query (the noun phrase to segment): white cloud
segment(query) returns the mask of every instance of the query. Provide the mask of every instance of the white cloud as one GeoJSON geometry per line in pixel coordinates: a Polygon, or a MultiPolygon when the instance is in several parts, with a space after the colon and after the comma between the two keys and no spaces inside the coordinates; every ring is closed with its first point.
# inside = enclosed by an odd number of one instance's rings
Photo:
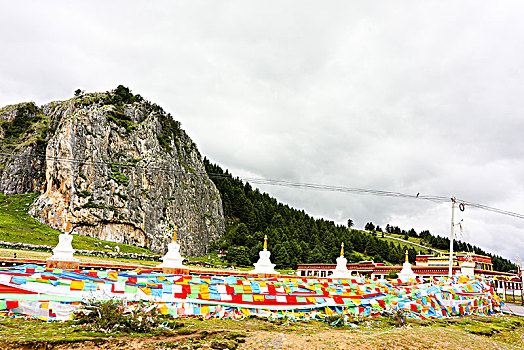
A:
{"type": "MultiPolygon", "coordinates": [[[[162,106],[180,120],[203,154],[237,174],[292,181],[451,196],[523,213],[524,137],[523,99],[524,24],[522,2],[384,1],[375,2],[247,1],[166,1],[70,2],[66,1],[26,2],[3,2],[0,17],[0,39],[3,55],[0,65],[0,105],[32,100],[41,103],[70,97],[76,88],[103,92],[121,83],[162,106]]],[[[308,212],[344,223],[350,216],[361,227],[368,221],[430,230],[440,235],[449,233],[449,210],[434,203],[264,186],[271,195],[308,212]]],[[[512,258],[521,249],[524,232],[521,220],[479,211],[467,211],[468,241],[512,258]]]]}

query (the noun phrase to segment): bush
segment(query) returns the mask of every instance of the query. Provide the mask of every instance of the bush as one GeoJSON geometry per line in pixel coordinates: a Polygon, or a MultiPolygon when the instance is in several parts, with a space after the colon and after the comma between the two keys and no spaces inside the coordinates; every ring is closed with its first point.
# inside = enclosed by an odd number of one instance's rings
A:
{"type": "Polygon", "coordinates": [[[128,306],[125,301],[118,300],[97,301],[93,300],[87,302],[85,306],[76,312],[74,318],[78,323],[87,325],[90,330],[108,333],[109,332],[134,332],[147,333],[152,331],[159,327],[164,321],[161,314],[157,310],[156,305],[145,302],[139,302],[133,307],[128,306]]]}
{"type": "Polygon", "coordinates": [[[391,279],[396,279],[398,278],[398,274],[400,271],[396,269],[392,270],[390,270],[388,274],[388,278],[391,279]]]}
{"type": "Polygon", "coordinates": [[[247,249],[244,247],[230,246],[232,247],[229,247],[225,257],[228,262],[237,266],[247,266],[251,265],[251,263],[247,249]]]}
{"type": "Polygon", "coordinates": [[[389,325],[398,327],[402,327],[406,325],[406,320],[405,315],[403,310],[401,309],[395,310],[387,309],[381,311],[381,314],[386,320],[389,325]]]}
{"type": "Polygon", "coordinates": [[[87,190],[83,190],[78,192],[77,191],[77,196],[80,197],[84,198],[87,197],[91,196],[91,192],[87,190]]]}
{"type": "Polygon", "coordinates": [[[135,124],[130,117],[125,114],[120,110],[111,110],[107,112],[107,116],[109,120],[113,121],[114,123],[120,127],[122,127],[127,131],[125,132],[130,132],[135,128],[135,124]]]}
{"type": "Polygon", "coordinates": [[[128,186],[129,184],[129,179],[123,174],[119,171],[118,167],[114,166],[116,165],[111,165],[111,169],[112,173],[110,175],[109,173],[109,178],[112,179],[119,184],[124,186],[128,186]]]}
{"type": "Polygon", "coordinates": [[[25,135],[35,123],[39,122],[44,117],[40,114],[38,114],[39,110],[37,106],[32,102],[30,103],[23,103],[16,106],[17,111],[14,119],[10,122],[2,121],[1,125],[4,130],[4,138],[11,138],[15,139],[25,135]]]}
{"type": "Polygon", "coordinates": [[[101,209],[105,209],[106,207],[105,205],[98,203],[93,202],[92,200],[88,200],[88,202],[83,205],[82,204],[82,208],[88,208],[101,209]]]}
{"type": "Polygon", "coordinates": [[[325,321],[329,326],[336,327],[341,327],[345,326],[345,322],[348,317],[342,314],[333,314],[335,315],[327,316],[326,315],[325,321]]]}

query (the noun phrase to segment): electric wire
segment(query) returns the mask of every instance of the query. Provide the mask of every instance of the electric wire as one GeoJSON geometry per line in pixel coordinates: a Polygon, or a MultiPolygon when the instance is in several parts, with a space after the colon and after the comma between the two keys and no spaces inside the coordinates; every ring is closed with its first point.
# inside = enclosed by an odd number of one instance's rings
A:
{"type": "MultiPolygon", "coordinates": [[[[426,200],[436,203],[443,203],[451,201],[451,197],[446,196],[410,194],[394,191],[379,190],[340,186],[295,182],[283,180],[247,177],[237,177],[236,178],[252,184],[275,186],[332,192],[347,193],[385,197],[426,200]]],[[[226,178],[235,178],[230,174],[225,174],[201,172],[189,172],[176,170],[166,167],[150,164],[144,165],[140,165],[133,163],[127,163],[103,161],[80,159],[45,155],[29,154],[16,154],[0,152],[0,156],[7,157],[32,159],[37,158],[49,161],[78,163],[80,165],[96,165],[126,167],[152,171],[155,172],[163,172],[175,174],[180,174],[184,176],[192,176],[203,177],[208,176],[215,179],[226,178]]],[[[461,199],[455,200],[467,206],[499,214],[517,218],[524,219],[524,214],[509,211],[461,199]]]]}

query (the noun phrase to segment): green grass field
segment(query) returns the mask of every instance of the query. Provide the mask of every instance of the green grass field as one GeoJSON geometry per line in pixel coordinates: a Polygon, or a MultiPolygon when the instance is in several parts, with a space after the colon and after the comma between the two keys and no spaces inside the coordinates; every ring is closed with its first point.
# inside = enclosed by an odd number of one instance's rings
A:
{"type": "Polygon", "coordinates": [[[271,320],[251,317],[240,321],[224,319],[214,319],[180,318],[176,320],[176,325],[170,329],[161,328],[145,333],[125,333],[116,331],[108,333],[95,332],[80,326],[75,321],[59,322],[47,322],[34,319],[12,318],[2,318],[0,324],[0,349],[11,349],[15,348],[34,349],[40,348],[67,349],[75,348],[94,349],[100,348],[109,349],[305,349],[503,349],[522,349],[524,345],[524,319],[513,316],[495,316],[491,317],[465,317],[457,319],[443,319],[419,321],[407,318],[407,325],[399,327],[394,320],[387,317],[351,319],[349,325],[335,326],[319,321],[308,321],[290,322],[285,319],[271,320]]]}
{"type": "MultiPolygon", "coordinates": [[[[11,242],[26,243],[36,245],[44,245],[55,246],[58,242],[58,236],[61,232],[39,222],[28,214],[30,205],[39,197],[37,193],[13,195],[5,195],[0,193],[0,241],[11,242]]],[[[83,250],[114,251],[114,246],[119,246],[122,253],[138,253],[147,254],[151,253],[149,250],[131,245],[119,244],[100,240],[91,237],[80,235],[75,235],[73,242],[73,248],[83,250]],[[104,248],[107,244],[111,249],[104,248]]]]}
{"type": "MultiPolygon", "coordinates": [[[[396,245],[400,245],[404,249],[413,247],[416,250],[418,254],[428,254],[428,250],[420,247],[416,245],[392,239],[386,237],[382,238],[380,233],[378,231],[377,236],[379,239],[394,243],[396,245]]],[[[408,237],[408,241],[414,243],[424,246],[428,246],[427,244],[423,239],[415,237],[408,237]]],[[[385,235],[388,236],[397,238],[404,239],[404,236],[395,234],[386,233],[385,235]]],[[[432,250],[430,250],[430,254],[432,254],[435,252],[432,250]]],[[[447,253],[447,251],[440,251],[443,253],[447,253]]]]}

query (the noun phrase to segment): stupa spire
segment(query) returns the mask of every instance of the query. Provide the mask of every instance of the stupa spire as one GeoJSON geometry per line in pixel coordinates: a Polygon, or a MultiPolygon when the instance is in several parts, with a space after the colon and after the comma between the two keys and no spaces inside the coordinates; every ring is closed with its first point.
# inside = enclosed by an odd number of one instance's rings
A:
{"type": "Polygon", "coordinates": [[[177,240],[177,227],[175,224],[173,234],[173,242],[176,242],[177,240]]]}

